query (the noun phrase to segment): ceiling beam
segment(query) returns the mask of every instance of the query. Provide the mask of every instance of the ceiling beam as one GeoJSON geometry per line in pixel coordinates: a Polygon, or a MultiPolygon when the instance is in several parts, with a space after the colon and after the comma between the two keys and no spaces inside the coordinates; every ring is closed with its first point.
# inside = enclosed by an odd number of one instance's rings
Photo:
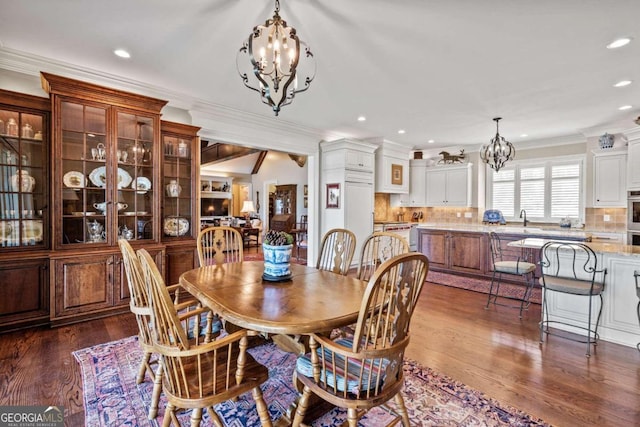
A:
{"type": "Polygon", "coordinates": [[[249,155],[260,151],[261,150],[236,145],[220,143],[215,143],[211,144],[207,141],[202,141],[201,146],[201,164],[213,164],[249,155]]]}
{"type": "Polygon", "coordinates": [[[268,152],[268,151],[264,150],[266,151],[261,151],[257,159],[251,174],[257,174],[268,152]]]}

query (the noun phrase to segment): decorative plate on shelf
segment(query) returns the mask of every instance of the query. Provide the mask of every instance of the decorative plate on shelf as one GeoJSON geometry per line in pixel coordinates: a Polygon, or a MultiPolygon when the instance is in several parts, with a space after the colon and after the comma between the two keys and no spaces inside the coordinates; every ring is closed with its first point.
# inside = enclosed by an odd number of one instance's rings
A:
{"type": "Polygon", "coordinates": [[[0,233],[0,241],[12,246],[20,244],[27,245],[43,242],[43,225],[42,220],[24,220],[20,230],[20,222],[16,220],[12,221],[3,221],[2,233],[0,233]]]}
{"type": "Polygon", "coordinates": [[[189,230],[189,221],[183,217],[175,216],[165,218],[163,228],[165,235],[174,237],[181,236],[185,235],[189,230]]]}
{"type": "MultiPolygon", "coordinates": [[[[89,174],[89,178],[93,184],[98,187],[102,188],[106,186],[106,166],[102,166],[95,169],[89,174]]],[[[128,172],[118,167],[118,188],[121,189],[126,187],[130,185],[132,181],[132,177],[130,176],[128,172]]]]}
{"type": "Polygon", "coordinates": [[[139,177],[132,183],[131,188],[136,189],[138,194],[144,194],[149,190],[151,189],[151,182],[148,178],[144,177],[139,177]]]}
{"type": "Polygon", "coordinates": [[[85,176],[81,172],[75,171],[71,171],[66,173],[63,177],[63,181],[64,185],[70,188],[82,188],[85,186],[86,182],[85,176]]]}

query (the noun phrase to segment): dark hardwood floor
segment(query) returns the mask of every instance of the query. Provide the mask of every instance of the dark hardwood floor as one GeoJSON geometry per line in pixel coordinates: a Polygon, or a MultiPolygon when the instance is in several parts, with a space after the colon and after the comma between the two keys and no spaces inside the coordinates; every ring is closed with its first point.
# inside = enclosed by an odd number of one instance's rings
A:
{"type": "MultiPolygon", "coordinates": [[[[427,284],[412,322],[412,337],[407,356],[486,394],[502,402],[516,407],[557,426],[640,426],[640,352],[634,349],[601,341],[591,359],[585,358],[585,346],[553,336],[539,347],[537,326],[540,310],[538,305],[533,305],[520,321],[517,310],[501,307],[483,308],[487,295],[436,285],[427,284]]],[[[132,315],[127,314],[53,329],[37,328],[0,335],[0,405],[64,405],[66,426],[82,426],[84,422],[81,372],[70,351],[136,334],[137,328],[132,315]]]]}

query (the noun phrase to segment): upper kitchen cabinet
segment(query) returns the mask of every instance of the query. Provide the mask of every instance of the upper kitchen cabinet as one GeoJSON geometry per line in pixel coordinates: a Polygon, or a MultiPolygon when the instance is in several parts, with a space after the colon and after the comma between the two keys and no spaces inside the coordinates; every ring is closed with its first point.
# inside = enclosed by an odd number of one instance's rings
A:
{"type": "Polygon", "coordinates": [[[363,151],[358,148],[361,141],[343,139],[330,142],[331,146],[342,146],[346,147],[325,153],[322,158],[323,164],[323,168],[328,167],[334,169],[340,169],[370,173],[374,173],[375,161],[375,156],[374,152],[367,151],[363,151]]]}
{"type": "Polygon", "coordinates": [[[627,190],[640,190],[640,167],[637,166],[640,165],[640,125],[631,131],[624,133],[628,140],[627,179],[627,190]]]}
{"type": "Polygon", "coordinates": [[[626,207],[627,203],[626,182],[627,174],[626,170],[627,166],[627,154],[626,149],[622,151],[618,150],[609,152],[594,152],[593,187],[593,207],[626,207]]]}
{"type": "Polygon", "coordinates": [[[53,145],[53,176],[52,183],[54,207],[52,214],[53,230],[53,246],[57,249],[89,245],[99,247],[115,246],[118,238],[133,240],[158,240],[159,224],[159,195],[163,191],[158,191],[160,158],[160,110],[167,102],[48,74],[42,73],[43,88],[51,94],[54,122],[53,145]]]}
{"type": "Polygon", "coordinates": [[[409,193],[401,194],[391,194],[391,204],[394,206],[409,207],[422,207],[426,205],[426,178],[427,164],[428,160],[424,159],[420,159],[416,160],[409,160],[409,193]]]}
{"type": "Polygon", "coordinates": [[[454,207],[464,207],[471,206],[472,200],[471,194],[472,186],[472,163],[452,166],[439,166],[426,169],[426,206],[433,207],[437,206],[454,207]]]}
{"type": "Polygon", "coordinates": [[[376,165],[375,191],[382,193],[408,194],[410,190],[410,177],[409,164],[410,150],[400,145],[390,141],[381,139],[368,139],[367,142],[377,143],[379,146],[375,153],[376,165]]]}
{"type": "Polygon", "coordinates": [[[49,103],[47,99],[0,90],[0,253],[21,250],[48,249],[49,171],[48,163],[49,155],[49,103]]]}

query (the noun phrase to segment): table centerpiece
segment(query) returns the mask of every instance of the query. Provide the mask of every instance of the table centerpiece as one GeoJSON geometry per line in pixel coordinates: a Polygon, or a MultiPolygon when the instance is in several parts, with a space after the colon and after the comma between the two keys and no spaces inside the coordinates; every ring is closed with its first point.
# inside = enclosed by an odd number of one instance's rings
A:
{"type": "Polygon", "coordinates": [[[263,241],[264,268],[263,279],[267,281],[285,281],[291,279],[290,262],[294,239],[292,235],[283,231],[268,230],[265,235],[263,241]]]}

